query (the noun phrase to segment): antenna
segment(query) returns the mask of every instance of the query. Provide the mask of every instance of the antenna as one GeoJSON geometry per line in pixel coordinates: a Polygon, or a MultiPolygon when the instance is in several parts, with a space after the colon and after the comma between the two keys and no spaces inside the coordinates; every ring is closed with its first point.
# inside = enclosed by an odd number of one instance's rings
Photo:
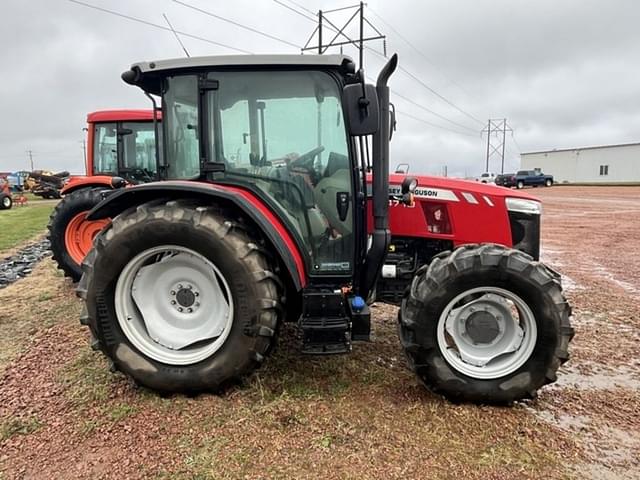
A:
{"type": "Polygon", "coordinates": [[[176,39],[182,48],[188,58],[190,55],[177,33],[170,22],[166,14],[164,13],[163,12],[163,16],[166,22],[173,33],[176,39]]]}

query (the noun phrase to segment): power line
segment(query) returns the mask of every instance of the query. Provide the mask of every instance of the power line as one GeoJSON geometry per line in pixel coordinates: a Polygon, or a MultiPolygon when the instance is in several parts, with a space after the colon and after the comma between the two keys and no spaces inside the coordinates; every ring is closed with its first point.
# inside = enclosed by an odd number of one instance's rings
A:
{"type": "Polygon", "coordinates": [[[315,12],[314,12],[302,5],[293,0],[287,0],[289,3],[295,5],[301,9],[311,14],[311,15],[315,15],[315,12]]]}
{"type": "Polygon", "coordinates": [[[522,149],[516,140],[512,131],[511,138],[515,145],[517,149],[521,152],[522,152],[522,149]]]}
{"type": "Polygon", "coordinates": [[[281,38],[259,30],[257,29],[229,19],[208,11],[189,4],[179,0],[172,0],[178,4],[214,18],[215,18],[233,25],[251,32],[258,34],[262,36],[279,42],[298,49],[301,47],[300,46],[281,38]]]}
{"type": "Polygon", "coordinates": [[[433,67],[445,78],[451,83],[456,86],[466,94],[468,94],[465,88],[446,74],[443,70],[436,65],[430,58],[426,56],[422,50],[418,48],[388,22],[380,15],[379,15],[369,6],[369,11],[391,30],[399,38],[403,41],[419,55],[433,67]]]}
{"type": "MultiPolygon", "coordinates": [[[[133,21],[160,29],[166,31],[173,32],[170,28],[155,23],[107,9],[83,2],[79,0],[67,0],[70,2],[89,8],[133,21]]],[[[176,30],[177,33],[186,37],[202,41],[242,53],[251,54],[252,52],[221,43],[210,39],[187,33],[182,31],[176,30]]]]}
{"type": "MultiPolygon", "coordinates": [[[[397,68],[406,75],[415,81],[431,93],[458,111],[483,126],[484,122],[467,112],[445,97],[428,85],[422,80],[400,64],[397,68]]],[[[317,19],[311,18],[297,10],[283,3],[279,0],[273,0],[278,4],[290,10],[315,24],[317,19]]],[[[420,105],[421,108],[456,125],[466,129],[475,131],[475,129],[460,124],[432,111],[426,107],[420,105]]],[[[329,22],[331,26],[325,26],[343,36],[351,43],[356,44],[356,42],[350,38],[341,30],[337,29],[334,25],[329,22]]],[[[368,46],[362,47],[382,58],[386,58],[386,55],[368,46]]],[[[286,0],[293,4],[297,4],[292,0],[286,0]]],[[[310,12],[311,11],[298,5],[301,8],[310,12]]]]}
{"type": "MultiPolygon", "coordinates": [[[[456,126],[462,128],[471,132],[477,133],[476,129],[452,120],[445,116],[419,103],[412,99],[401,94],[394,89],[390,89],[391,93],[396,96],[431,114],[456,126]]],[[[373,79],[367,78],[369,81],[373,82],[373,79]]]]}
{"type": "Polygon", "coordinates": [[[473,137],[477,136],[470,133],[462,132],[457,130],[451,129],[447,127],[435,124],[426,120],[412,115],[403,111],[397,111],[398,115],[405,116],[414,120],[428,125],[436,128],[444,130],[461,135],[473,137]]]}
{"type": "Polygon", "coordinates": [[[458,127],[462,128],[471,132],[476,132],[476,130],[454,121],[428,108],[401,94],[394,90],[390,90],[392,94],[408,102],[429,113],[458,127]]]}
{"type": "MultiPolygon", "coordinates": [[[[361,2],[360,4],[348,7],[344,7],[338,10],[355,9],[354,13],[350,17],[346,22],[342,28],[338,28],[326,15],[329,11],[325,12],[321,11],[318,14],[318,23],[313,33],[302,49],[303,51],[317,48],[309,45],[317,32],[318,35],[318,49],[321,54],[332,46],[347,44],[351,43],[359,48],[360,56],[360,65],[362,68],[363,60],[363,50],[365,49],[374,53],[384,59],[385,55],[364,44],[367,41],[376,40],[385,38],[364,16],[364,6],[361,2]],[[360,20],[360,38],[355,41],[343,32],[359,14],[360,20]],[[337,32],[328,44],[323,44],[322,31],[323,26],[329,28],[337,32]],[[371,28],[373,28],[378,35],[365,38],[364,31],[364,22],[368,23],[371,28]],[[334,42],[341,35],[346,38],[349,42],[334,42]]],[[[475,133],[476,129],[472,128],[450,119],[428,108],[409,98],[394,91],[392,91],[395,95],[433,115],[456,126],[470,131],[475,133]]],[[[432,89],[421,82],[427,88],[432,92],[444,99],[444,98],[432,89]]],[[[415,79],[421,81],[418,79],[405,69],[405,72],[415,79]]]]}
{"type": "Polygon", "coordinates": [[[312,17],[310,17],[303,13],[286,4],[279,0],[273,0],[274,2],[304,18],[312,21],[315,23],[316,19],[312,17]]]}
{"type": "MultiPolygon", "coordinates": [[[[398,65],[398,69],[406,75],[418,83],[424,88],[437,97],[455,109],[469,118],[482,125],[485,123],[481,121],[476,117],[467,112],[439,93],[414,74],[407,69],[401,65],[398,65]]],[[[380,52],[378,52],[372,49],[367,49],[380,56],[380,52]]]]}

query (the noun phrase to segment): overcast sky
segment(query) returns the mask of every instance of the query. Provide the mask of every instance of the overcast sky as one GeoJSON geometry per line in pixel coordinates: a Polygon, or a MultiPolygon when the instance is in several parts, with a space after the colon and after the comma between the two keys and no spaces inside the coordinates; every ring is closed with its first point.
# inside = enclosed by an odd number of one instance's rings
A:
{"type": "MultiPolygon", "coordinates": [[[[398,111],[398,130],[391,145],[391,165],[410,163],[412,172],[440,173],[446,164],[450,175],[475,175],[484,170],[487,138],[479,135],[488,118],[506,118],[514,131],[514,140],[507,136],[506,170],[518,168],[520,151],[640,141],[640,2],[629,0],[596,1],[582,0],[390,1],[370,0],[368,18],[387,38],[387,52],[398,52],[402,67],[451,103],[439,98],[405,72],[399,72],[391,79],[391,89],[425,107],[421,108],[391,94],[398,111]],[[418,50],[405,43],[398,33],[418,50]]],[[[0,18],[0,61],[2,76],[0,91],[0,172],[29,168],[27,150],[32,150],[36,168],[84,173],[82,142],[87,111],[120,107],[146,108],[150,104],[140,91],[121,82],[120,75],[132,62],[183,56],[183,52],[172,33],[62,0],[5,0],[0,18]]],[[[166,12],[175,29],[254,53],[299,53],[296,48],[243,30],[169,0],[85,0],[90,4],[165,26],[162,14],[166,12]]],[[[270,0],[181,0],[192,5],[277,36],[293,44],[302,45],[313,31],[314,23],[270,0]]],[[[181,37],[191,56],[238,53],[232,50],[193,38],[181,37]]],[[[311,11],[352,5],[349,0],[295,0],[311,11]]],[[[368,76],[375,78],[383,60],[368,52],[365,64],[368,76]]],[[[489,170],[500,170],[499,157],[494,157],[489,170]]],[[[330,16],[336,24],[344,20],[344,12],[330,16]]],[[[286,0],[279,0],[304,13],[310,14],[286,0]]],[[[382,50],[382,43],[370,43],[371,48],[382,50]]]]}

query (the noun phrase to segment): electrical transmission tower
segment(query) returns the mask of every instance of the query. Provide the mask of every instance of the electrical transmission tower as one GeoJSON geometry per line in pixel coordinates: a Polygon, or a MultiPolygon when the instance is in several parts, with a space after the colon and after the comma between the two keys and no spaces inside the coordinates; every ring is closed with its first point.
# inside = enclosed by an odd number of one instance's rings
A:
{"type": "Polygon", "coordinates": [[[485,172],[489,172],[489,163],[491,158],[495,155],[501,157],[501,166],[500,173],[504,173],[504,160],[506,141],[506,133],[508,132],[513,133],[513,129],[508,125],[506,119],[489,119],[486,127],[482,131],[482,133],[487,133],[487,139],[486,162],[485,172]]]}
{"type": "Polygon", "coordinates": [[[306,51],[315,50],[320,54],[324,53],[331,47],[341,47],[347,45],[354,45],[359,51],[359,67],[363,69],[365,42],[379,40],[383,40],[383,53],[386,58],[386,37],[365,17],[364,12],[365,4],[361,1],[359,4],[330,10],[318,10],[318,24],[302,49],[303,54],[306,51]],[[348,11],[346,10],[354,10],[349,18],[340,29],[336,24],[334,16],[336,12],[348,11]],[[359,34],[356,40],[344,33],[356,18],[358,18],[359,24],[359,34]],[[325,43],[325,34],[332,37],[329,41],[325,43]],[[317,45],[313,47],[312,42],[317,36],[317,45]],[[373,33],[366,33],[372,29],[373,33]]]}

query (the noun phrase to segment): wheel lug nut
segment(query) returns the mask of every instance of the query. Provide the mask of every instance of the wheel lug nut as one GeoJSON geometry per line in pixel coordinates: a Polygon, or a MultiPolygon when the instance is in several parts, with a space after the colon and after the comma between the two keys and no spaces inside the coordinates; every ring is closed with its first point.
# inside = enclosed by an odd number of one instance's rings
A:
{"type": "Polygon", "coordinates": [[[176,292],[173,290],[171,290],[170,293],[173,297],[174,296],[176,295],[176,292]]]}
{"type": "Polygon", "coordinates": [[[192,285],[188,285],[187,287],[190,291],[191,289],[192,291],[193,287],[192,285]]]}
{"type": "Polygon", "coordinates": [[[193,311],[193,309],[192,308],[188,308],[188,313],[192,313],[193,311]]]}
{"type": "Polygon", "coordinates": [[[198,303],[197,301],[194,305],[195,307],[199,307],[200,305],[199,301],[198,303]]]}
{"type": "Polygon", "coordinates": [[[180,284],[177,285],[178,290],[182,289],[184,287],[180,284]]]}
{"type": "Polygon", "coordinates": [[[195,291],[194,294],[197,298],[199,296],[199,292],[197,291],[195,291]]]}
{"type": "Polygon", "coordinates": [[[178,307],[178,311],[181,312],[183,312],[183,308],[182,307],[178,307]]]}
{"type": "Polygon", "coordinates": [[[175,305],[176,303],[175,299],[174,301],[173,299],[171,302],[171,305],[175,305]]]}

